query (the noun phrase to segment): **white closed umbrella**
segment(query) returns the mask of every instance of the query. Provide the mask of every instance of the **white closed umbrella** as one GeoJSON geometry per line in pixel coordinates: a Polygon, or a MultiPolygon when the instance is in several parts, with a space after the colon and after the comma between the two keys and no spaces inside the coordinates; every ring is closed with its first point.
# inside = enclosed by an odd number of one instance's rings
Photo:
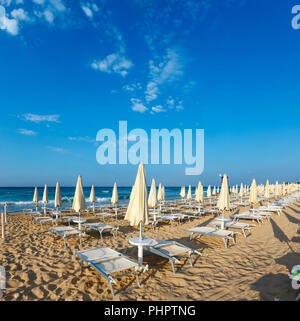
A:
{"type": "Polygon", "coordinates": [[[156,185],[155,179],[153,177],[151,187],[148,200],[148,207],[151,208],[156,208],[158,204],[157,196],[156,185]]]}
{"type": "Polygon", "coordinates": [[[211,187],[209,184],[207,191],[207,197],[210,198],[211,196],[211,187]]]}
{"type": "Polygon", "coordinates": [[[94,203],[96,202],[95,192],[94,185],[92,185],[89,199],[89,202],[93,204],[93,212],[95,212],[95,207],[94,203]]]}
{"type": "Polygon", "coordinates": [[[190,201],[192,200],[191,185],[189,185],[187,196],[187,200],[190,201]]]}
{"type": "Polygon", "coordinates": [[[250,204],[254,204],[257,203],[257,187],[255,179],[253,179],[250,189],[250,195],[249,200],[250,204]]]}
{"type": "Polygon", "coordinates": [[[239,195],[241,199],[241,202],[244,194],[244,190],[243,185],[241,182],[239,195]]]}
{"type": "Polygon", "coordinates": [[[131,226],[136,226],[140,225],[140,238],[142,238],[142,226],[149,223],[148,199],[147,194],[147,187],[144,166],[143,162],[139,166],[138,171],[135,182],[131,197],[127,210],[125,217],[125,220],[129,221],[131,226]]]}
{"type": "Polygon", "coordinates": [[[230,197],[228,183],[228,178],[226,174],[223,175],[223,176],[221,189],[217,204],[218,209],[221,211],[222,211],[222,219],[223,217],[222,224],[222,228],[224,228],[224,210],[229,210],[230,208],[230,197]]]}
{"type": "Polygon", "coordinates": [[[166,199],[165,192],[165,188],[166,187],[162,186],[162,200],[165,200],[166,199]]]}
{"type": "Polygon", "coordinates": [[[196,187],[196,191],[195,200],[196,202],[201,203],[203,202],[203,187],[201,182],[199,180],[198,187],[196,187]]]}
{"type": "Polygon", "coordinates": [[[83,189],[82,182],[82,178],[83,177],[79,176],[77,182],[75,193],[73,201],[72,209],[80,215],[80,212],[85,210],[86,208],[86,203],[84,194],[83,189]]]}
{"type": "Polygon", "coordinates": [[[38,191],[36,186],[35,189],[33,198],[33,202],[36,203],[35,208],[36,206],[36,211],[37,211],[39,200],[38,191]]]}
{"type": "Polygon", "coordinates": [[[62,200],[60,188],[60,184],[58,181],[56,185],[55,196],[55,200],[54,204],[55,208],[63,207],[62,206],[62,200]]]}
{"type": "Polygon", "coordinates": [[[181,188],[180,195],[182,199],[184,199],[186,195],[185,186],[182,186],[181,188]]]}
{"type": "Polygon", "coordinates": [[[267,180],[265,187],[264,195],[265,199],[269,200],[268,201],[268,208],[269,206],[270,191],[269,180],[267,180]]]}
{"type": "Polygon", "coordinates": [[[157,196],[158,201],[161,201],[163,199],[162,196],[162,186],[160,183],[159,186],[157,196]]]}
{"type": "Polygon", "coordinates": [[[139,226],[140,228],[139,239],[133,239],[138,246],[138,261],[140,266],[142,266],[143,256],[143,244],[145,244],[143,237],[143,225],[149,224],[148,196],[145,171],[143,162],[139,166],[134,186],[129,204],[127,210],[125,217],[125,220],[129,221],[131,226],[139,226]]]}
{"type": "Polygon", "coordinates": [[[115,206],[118,202],[119,201],[118,198],[118,194],[117,183],[115,182],[114,184],[112,196],[111,201],[112,205],[114,205],[115,206]]]}
{"type": "Polygon", "coordinates": [[[49,202],[48,197],[48,188],[46,183],[45,185],[43,194],[42,203],[44,204],[44,208],[43,208],[44,210],[44,214],[46,214],[46,204],[50,203],[49,202]]]}
{"type": "Polygon", "coordinates": [[[212,194],[214,197],[216,194],[216,187],[214,186],[212,194]]]}

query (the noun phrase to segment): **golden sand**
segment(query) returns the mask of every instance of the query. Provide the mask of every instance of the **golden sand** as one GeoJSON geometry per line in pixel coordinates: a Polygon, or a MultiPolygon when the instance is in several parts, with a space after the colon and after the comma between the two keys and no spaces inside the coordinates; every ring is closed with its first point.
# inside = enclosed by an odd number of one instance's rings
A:
{"type": "MultiPolygon", "coordinates": [[[[116,296],[114,300],[249,300],[294,300],[298,292],[292,289],[288,275],[294,265],[300,264],[300,201],[285,209],[280,216],[273,214],[269,223],[266,219],[261,227],[257,226],[252,228],[251,235],[246,238],[238,234],[236,245],[231,245],[226,249],[221,239],[210,237],[203,237],[199,240],[189,240],[189,234],[184,230],[199,225],[205,225],[215,218],[211,215],[174,225],[160,223],[155,230],[145,228],[144,237],[178,241],[202,252],[202,257],[193,257],[194,267],[173,275],[170,264],[167,260],[153,255],[144,256],[144,263],[149,265],[149,271],[140,274],[141,287],[130,292],[116,296]]],[[[46,229],[52,226],[41,227],[26,214],[9,214],[5,240],[0,240],[0,265],[4,266],[7,274],[7,288],[1,301],[54,300],[80,301],[85,300],[112,300],[108,282],[90,267],[81,268],[80,261],[75,253],[76,250],[100,246],[112,248],[122,252],[136,260],[137,250],[127,242],[130,238],[138,236],[138,230],[129,226],[126,221],[120,219],[109,223],[120,227],[115,240],[111,235],[104,235],[102,242],[97,232],[88,232],[83,238],[83,242],[81,248],[77,238],[68,240],[68,248],[64,249],[63,240],[46,229]]],[[[130,275],[117,281],[116,292],[135,285],[135,276],[130,275]]],[[[86,216],[90,222],[95,221],[91,214],[86,216]]],[[[183,267],[188,267],[187,261],[183,267]]]]}

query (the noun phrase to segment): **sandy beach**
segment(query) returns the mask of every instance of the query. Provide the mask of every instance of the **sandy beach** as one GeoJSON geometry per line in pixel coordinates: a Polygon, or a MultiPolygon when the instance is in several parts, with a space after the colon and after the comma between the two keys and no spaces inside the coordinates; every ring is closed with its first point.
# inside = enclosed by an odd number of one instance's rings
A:
{"type": "MultiPolygon", "coordinates": [[[[168,240],[175,240],[202,252],[202,256],[193,256],[194,267],[173,275],[170,264],[167,260],[154,255],[145,255],[144,263],[149,265],[149,271],[140,274],[141,287],[130,292],[116,296],[113,300],[143,300],[147,301],[158,300],[215,300],[219,301],[258,300],[269,301],[280,300],[294,300],[298,292],[292,289],[288,275],[294,265],[299,264],[300,242],[300,202],[296,202],[283,210],[280,216],[273,214],[269,223],[266,219],[261,227],[257,226],[251,229],[251,233],[246,239],[241,235],[237,235],[237,244],[225,248],[222,240],[212,237],[204,237],[199,240],[189,240],[189,234],[185,230],[190,227],[206,225],[215,218],[209,215],[179,224],[159,224],[156,229],[145,228],[144,237],[168,240]]],[[[90,267],[86,265],[81,269],[81,263],[74,251],[101,246],[118,250],[136,260],[137,256],[137,249],[128,243],[129,239],[138,235],[138,229],[131,227],[123,219],[113,220],[109,223],[120,227],[115,239],[110,235],[104,235],[102,242],[97,232],[88,232],[83,238],[82,247],[77,238],[68,240],[68,248],[64,248],[63,240],[47,230],[52,226],[41,226],[30,219],[28,214],[9,214],[5,240],[0,240],[0,260],[7,272],[7,288],[1,301],[53,301],[62,300],[69,301],[112,300],[108,282],[90,267]]],[[[117,292],[135,285],[135,279],[133,275],[119,279],[115,288],[117,292]]],[[[89,223],[96,219],[90,214],[86,214],[89,223]]],[[[242,212],[248,209],[244,207],[237,210],[242,212]]],[[[183,266],[188,268],[188,262],[183,266]]]]}

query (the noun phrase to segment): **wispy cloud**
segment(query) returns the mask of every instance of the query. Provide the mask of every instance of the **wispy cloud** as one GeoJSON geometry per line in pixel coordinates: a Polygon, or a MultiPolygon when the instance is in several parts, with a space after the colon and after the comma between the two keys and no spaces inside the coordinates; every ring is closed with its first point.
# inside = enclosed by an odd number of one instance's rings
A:
{"type": "Polygon", "coordinates": [[[97,61],[97,60],[92,63],[91,67],[96,70],[99,70],[106,73],[116,73],[122,75],[124,78],[127,74],[129,69],[132,68],[133,64],[132,62],[123,56],[119,54],[114,53],[109,55],[105,58],[103,60],[97,61]]]}
{"type": "Polygon", "coordinates": [[[92,137],[86,136],[84,137],[68,137],[68,140],[72,141],[83,142],[92,143],[96,143],[96,140],[91,138],[92,137]]]}
{"type": "Polygon", "coordinates": [[[47,146],[47,148],[55,152],[63,154],[68,154],[69,152],[68,150],[60,147],[51,146],[47,146]]]}
{"type": "Polygon", "coordinates": [[[54,114],[56,115],[40,115],[36,114],[28,113],[27,114],[19,115],[19,117],[27,121],[28,121],[36,123],[45,122],[52,122],[59,123],[60,121],[59,122],[60,115],[54,114]]]}
{"type": "Polygon", "coordinates": [[[138,112],[143,113],[149,109],[144,105],[140,99],[135,98],[131,98],[131,103],[133,104],[132,109],[134,111],[138,112]]]}
{"type": "Polygon", "coordinates": [[[36,136],[39,134],[36,132],[31,130],[25,129],[19,129],[18,131],[21,135],[32,136],[36,136]]]}
{"type": "Polygon", "coordinates": [[[81,7],[86,16],[90,18],[93,18],[94,14],[95,13],[99,11],[99,9],[97,5],[98,4],[86,2],[85,3],[81,3],[81,7]]]}

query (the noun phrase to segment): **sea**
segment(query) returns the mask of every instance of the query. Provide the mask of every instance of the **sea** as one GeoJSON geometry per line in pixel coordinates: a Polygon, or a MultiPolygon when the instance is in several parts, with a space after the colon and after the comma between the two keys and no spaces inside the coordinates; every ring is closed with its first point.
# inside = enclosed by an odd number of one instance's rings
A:
{"type": "MultiPolygon", "coordinates": [[[[25,209],[34,209],[35,203],[32,203],[34,191],[34,187],[0,187],[0,212],[3,212],[5,203],[6,201],[8,205],[8,213],[12,213],[21,212],[25,209]]],[[[95,194],[97,201],[94,206],[109,204],[111,199],[113,187],[95,187],[95,194]]],[[[64,187],[60,186],[63,204],[63,208],[71,208],[75,191],[75,187],[64,187]]],[[[118,187],[119,204],[125,205],[128,204],[132,187],[118,187]]],[[[166,200],[180,199],[180,187],[169,187],[165,186],[165,190],[166,200]]],[[[49,203],[46,205],[49,209],[54,207],[55,187],[48,187],[48,195],[49,203]]],[[[89,206],[89,199],[91,187],[84,187],[84,192],[87,204],[89,206]]],[[[40,201],[38,206],[42,207],[43,205],[41,202],[43,195],[44,187],[38,187],[38,192],[40,201]]],[[[195,187],[192,187],[192,196],[195,192],[195,187]]],[[[148,194],[150,190],[150,187],[148,187],[148,194]]],[[[204,191],[208,190],[205,186],[204,191]]],[[[186,194],[188,190],[186,186],[186,194]]]]}

